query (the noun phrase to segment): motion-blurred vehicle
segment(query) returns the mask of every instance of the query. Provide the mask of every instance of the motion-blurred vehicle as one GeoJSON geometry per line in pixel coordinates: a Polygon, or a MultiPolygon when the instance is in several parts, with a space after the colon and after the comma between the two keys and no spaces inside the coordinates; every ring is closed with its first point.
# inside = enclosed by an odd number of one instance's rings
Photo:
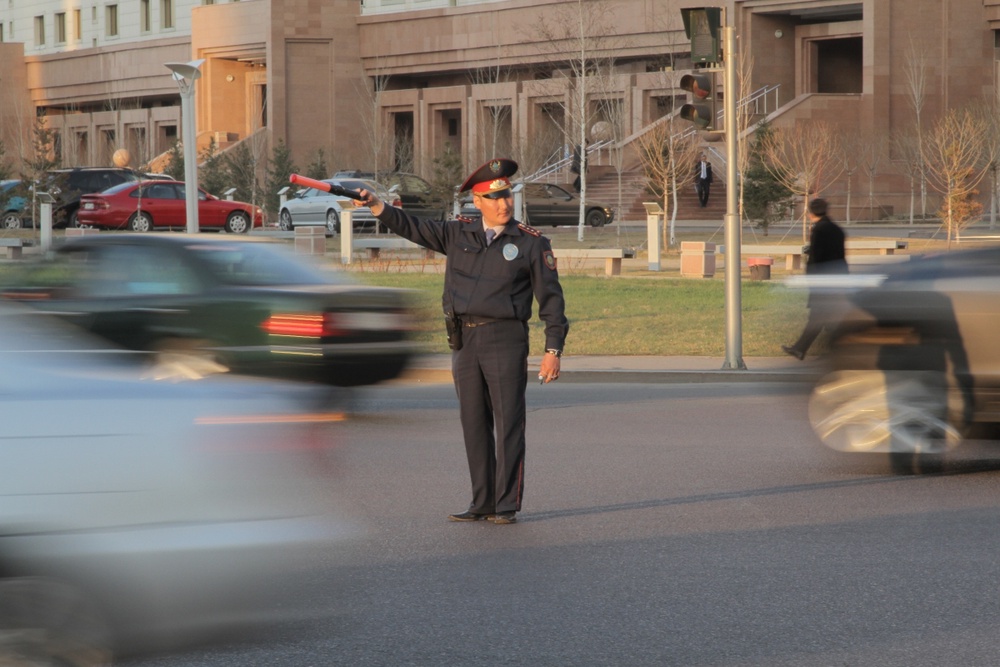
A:
{"type": "Polygon", "coordinates": [[[367,385],[398,377],[416,349],[410,335],[413,323],[406,291],[355,284],[345,273],[321,270],[277,243],[250,238],[209,235],[173,234],[86,235],[66,241],[42,262],[20,264],[8,275],[0,295],[54,314],[122,347],[148,352],[157,366],[216,367],[236,373],[317,382],[335,386],[367,385]]]}
{"type": "MultiPolygon", "coordinates": [[[[401,208],[412,215],[439,220],[444,220],[451,209],[451,204],[445,206],[439,199],[434,197],[432,185],[424,179],[414,174],[405,172],[393,172],[382,175],[379,179],[400,202],[392,204],[401,208]]],[[[371,180],[375,178],[374,173],[357,170],[347,170],[335,173],[333,178],[361,178],[371,180]]]]}
{"type": "Polygon", "coordinates": [[[15,193],[17,187],[22,184],[21,180],[14,179],[0,181],[0,204],[3,210],[0,226],[4,229],[20,229],[31,224],[30,219],[25,219],[26,198],[15,193]]]}
{"type": "MultiPolygon", "coordinates": [[[[96,194],[86,194],[81,197],[77,216],[78,226],[108,229],[126,229],[137,232],[147,232],[157,229],[186,229],[186,211],[185,184],[174,180],[152,180],[148,181],[122,183],[96,194]]],[[[263,225],[263,210],[248,203],[221,199],[198,188],[198,221],[200,230],[224,230],[230,233],[244,234],[263,225]]]]}
{"type": "MultiPolygon", "coordinates": [[[[523,183],[523,194],[526,204],[527,218],[524,222],[536,227],[545,226],[578,225],[580,210],[580,200],[576,195],[557,185],[539,182],[523,183]]],[[[587,200],[585,204],[585,224],[592,227],[601,227],[614,221],[614,210],[606,204],[587,200]]],[[[482,216],[469,196],[462,201],[461,215],[476,220],[482,216]]]]}
{"type": "Polygon", "coordinates": [[[140,174],[132,170],[123,168],[85,167],[58,169],[47,172],[47,182],[39,185],[55,199],[53,207],[53,227],[78,227],[78,213],[82,195],[102,192],[114,186],[140,180],[140,174]]]}
{"type": "Polygon", "coordinates": [[[336,469],[330,428],[342,415],[317,410],[316,386],[222,376],[187,382],[150,380],[132,354],[112,347],[46,315],[5,302],[0,307],[0,418],[4,423],[3,462],[0,471],[0,665],[106,665],[116,654],[209,638],[213,632],[239,630],[244,621],[261,622],[287,601],[280,590],[299,576],[318,571],[332,549],[355,530],[336,514],[330,494],[336,469]]]}
{"type": "MultiPolygon", "coordinates": [[[[305,188],[286,200],[279,213],[279,225],[282,230],[290,231],[299,226],[325,226],[327,235],[340,234],[340,214],[346,209],[351,211],[353,229],[357,231],[370,230],[379,231],[379,223],[367,207],[355,207],[353,200],[313,188],[305,188]]],[[[399,206],[399,198],[391,194],[383,185],[371,180],[356,178],[332,178],[323,180],[327,183],[352,190],[364,189],[376,192],[382,201],[399,206]]]]}
{"type": "Polygon", "coordinates": [[[922,257],[891,267],[871,286],[844,294],[844,313],[830,339],[829,370],[813,390],[809,408],[810,422],[826,445],[841,451],[888,453],[895,472],[906,473],[937,470],[945,453],[969,436],[997,439],[1000,422],[1000,347],[996,342],[997,323],[1000,319],[1000,247],[922,257]]]}

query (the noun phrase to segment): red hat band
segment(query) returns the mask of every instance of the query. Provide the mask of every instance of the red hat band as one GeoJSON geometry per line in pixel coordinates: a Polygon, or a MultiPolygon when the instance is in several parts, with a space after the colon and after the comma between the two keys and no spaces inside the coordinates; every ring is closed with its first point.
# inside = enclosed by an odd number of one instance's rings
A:
{"type": "Polygon", "coordinates": [[[511,185],[509,179],[505,177],[495,179],[474,184],[471,188],[473,193],[481,195],[500,191],[510,189],[511,185]]]}

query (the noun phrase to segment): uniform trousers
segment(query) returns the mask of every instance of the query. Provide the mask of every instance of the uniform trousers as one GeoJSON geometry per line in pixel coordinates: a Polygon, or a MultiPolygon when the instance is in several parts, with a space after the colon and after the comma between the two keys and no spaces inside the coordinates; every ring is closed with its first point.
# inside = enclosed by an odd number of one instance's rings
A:
{"type": "Polygon", "coordinates": [[[512,319],[492,322],[473,327],[463,326],[463,347],[453,353],[452,366],[472,485],[472,501],[468,511],[480,514],[520,511],[524,480],[527,364],[528,350],[528,323],[512,319]]]}

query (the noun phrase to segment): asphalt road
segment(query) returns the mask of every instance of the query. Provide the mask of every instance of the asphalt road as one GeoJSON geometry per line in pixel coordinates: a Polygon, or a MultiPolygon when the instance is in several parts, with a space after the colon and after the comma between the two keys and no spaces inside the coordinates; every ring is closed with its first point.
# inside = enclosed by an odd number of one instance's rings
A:
{"type": "Polygon", "coordinates": [[[975,451],[952,464],[945,475],[894,478],[882,461],[840,457],[820,446],[804,419],[803,385],[766,383],[529,385],[527,481],[524,510],[517,525],[454,524],[444,518],[468,503],[468,481],[457,422],[457,405],[451,385],[397,386],[367,389],[359,395],[351,420],[330,427],[338,441],[342,511],[362,529],[357,539],[330,556],[324,576],[298,594],[318,615],[260,632],[249,643],[217,643],[170,655],[125,662],[131,667],[288,666],[759,666],[763,667],[996,665],[998,658],[1000,559],[1000,461],[992,451],[975,451]]]}

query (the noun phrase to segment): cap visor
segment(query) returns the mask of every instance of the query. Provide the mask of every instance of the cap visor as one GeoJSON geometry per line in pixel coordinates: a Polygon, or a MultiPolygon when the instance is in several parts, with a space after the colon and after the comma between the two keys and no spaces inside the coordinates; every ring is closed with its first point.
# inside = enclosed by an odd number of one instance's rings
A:
{"type": "Polygon", "coordinates": [[[509,197],[512,191],[508,188],[505,189],[497,191],[479,194],[480,196],[488,199],[497,199],[509,197]]]}

